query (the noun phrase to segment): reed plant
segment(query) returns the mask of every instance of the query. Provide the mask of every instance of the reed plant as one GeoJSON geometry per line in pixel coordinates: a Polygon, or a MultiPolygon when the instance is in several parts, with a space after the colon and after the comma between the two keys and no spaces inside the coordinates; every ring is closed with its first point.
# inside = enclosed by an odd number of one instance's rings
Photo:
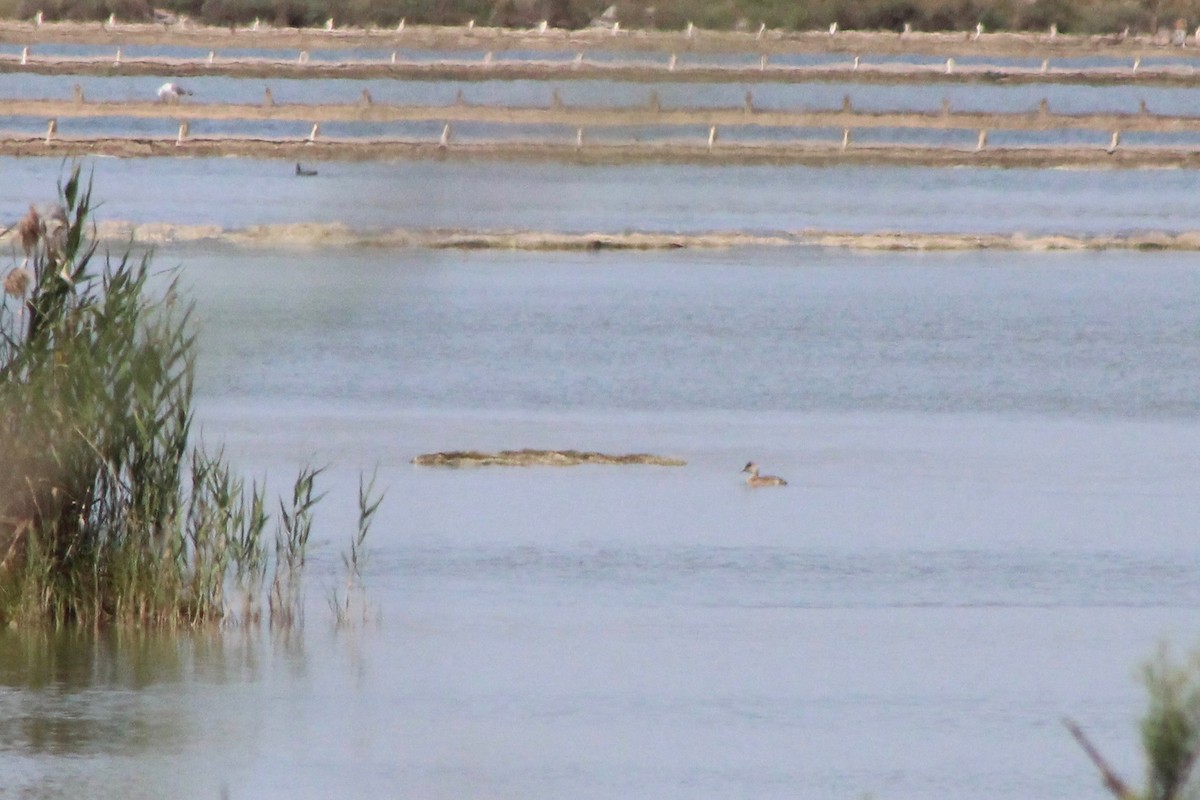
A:
{"type": "Polygon", "coordinates": [[[6,273],[0,311],[0,624],[100,625],[114,622],[147,625],[203,625],[234,621],[253,623],[266,619],[273,625],[294,625],[302,620],[301,578],[318,495],[313,487],[320,470],[305,467],[296,478],[290,505],[281,500],[273,552],[267,548],[269,520],[264,487],[235,477],[221,453],[191,443],[195,343],[190,308],[179,306],[174,280],[161,295],[150,296],[150,256],[98,257],[92,215],[92,190],[76,166],[59,189],[59,205],[46,213],[31,210],[16,228],[24,259],[6,273]]]}
{"type": "Polygon", "coordinates": [[[1143,667],[1142,676],[1148,695],[1148,708],[1140,723],[1140,735],[1146,773],[1146,787],[1139,792],[1118,775],[1074,721],[1065,719],[1065,724],[1100,772],[1105,788],[1118,800],[1180,800],[1200,796],[1200,781],[1193,778],[1195,764],[1200,755],[1200,652],[1181,662],[1174,661],[1167,645],[1162,645],[1152,660],[1143,667]]]}
{"type": "Polygon", "coordinates": [[[369,480],[360,474],[358,496],[359,520],[357,532],[351,541],[349,549],[342,554],[343,565],[345,570],[346,582],[344,590],[340,593],[335,588],[330,595],[329,602],[337,627],[350,627],[358,621],[367,622],[370,617],[370,609],[367,601],[363,573],[367,557],[366,540],[370,527],[384,496],[375,489],[377,473],[373,473],[369,480]]]}

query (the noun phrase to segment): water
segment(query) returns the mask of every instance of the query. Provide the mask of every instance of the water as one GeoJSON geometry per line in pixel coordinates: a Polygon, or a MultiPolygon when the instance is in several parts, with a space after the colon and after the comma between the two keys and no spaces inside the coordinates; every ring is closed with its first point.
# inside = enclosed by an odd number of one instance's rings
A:
{"type": "MultiPolygon", "coordinates": [[[[95,196],[103,201],[102,218],[135,222],[166,222],[237,229],[253,225],[301,222],[343,223],[356,230],[424,229],[515,230],[581,233],[622,231],[694,233],[725,230],[758,233],[816,230],[857,232],[904,231],[937,233],[1128,234],[1144,231],[1186,232],[1194,229],[1200,210],[1194,175],[1187,170],[1133,171],[763,167],[697,167],[693,165],[644,165],[593,167],[565,164],[528,165],[515,163],[434,161],[321,164],[318,178],[298,182],[292,164],[219,157],[215,159],[98,159],[87,164],[94,169],[95,196]]],[[[0,159],[0,179],[21,190],[0,194],[0,219],[17,220],[31,201],[50,202],[65,166],[59,158],[0,159]]]]}
{"type": "MultiPolygon", "coordinates": [[[[1193,254],[1132,252],[897,254],[802,248],[575,253],[288,247],[276,252],[210,245],[162,248],[155,264],[177,272],[200,327],[196,430],[244,471],[282,490],[301,463],[328,464],[310,564],[307,625],[290,637],[240,629],[216,634],[0,634],[0,791],[22,797],[359,798],[668,799],[863,797],[1085,800],[1103,789],[1058,719],[1076,717],[1126,776],[1138,776],[1135,718],[1143,700],[1133,672],[1162,639],[1193,645],[1200,594],[1194,476],[1200,467],[1200,277],[1193,254]],[[410,458],[432,450],[525,447],[644,451],[684,457],[686,468],[415,469],[410,458]],[[375,468],[388,494],[370,538],[366,577],[373,622],[335,633],[325,599],[343,583],[341,553],[353,534],[358,473],[375,468]],[[751,457],[791,482],[784,490],[749,491],[737,471],[751,457]]],[[[239,228],[261,223],[343,222],[356,229],[429,228],[565,232],[852,231],[1111,233],[1193,230],[1200,209],[1191,172],[548,165],[436,162],[322,164],[319,178],[298,182],[287,165],[238,159],[92,161],[101,218],[239,228]]],[[[61,161],[0,159],[0,220],[13,220],[61,175],[61,161]]],[[[840,106],[842,87],[763,88],[762,101],[840,106]]],[[[1145,94],[1112,87],[1093,98],[1076,86],[1050,103],[1128,107],[1145,94]]],[[[951,86],[885,101],[894,88],[854,87],[855,101],[938,106],[951,86]]],[[[741,103],[741,89],[675,87],[663,102],[741,103]]],[[[1048,86],[1006,94],[991,96],[1030,109],[1048,86]]],[[[453,84],[413,84],[394,91],[449,98],[453,84]]],[[[604,95],[600,84],[562,86],[567,102],[604,95]]],[[[258,99],[261,82],[200,84],[258,99]]],[[[355,97],[364,84],[329,81],[312,91],[355,97]]],[[[502,91],[545,102],[547,87],[515,83],[502,91]]],[[[106,79],[112,97],[140,96],[138,85],[106,79]]],[[[1194,103],[1183,90],[1162,95],[1163,103],[1194,103]]]]}
{"type": "Polygon", "coordinates": [[[160,261],[185,263],[181,276],[202,327],[198,422],[245,470],[281,481],[305,458],[330,465],[311,569],[309,621],[299,638],[215,636],[24,639],[7,632],[0,662],[0,757],[9,785],[44,796],[199,797],[324,797],[348,790],[361,797],[663,798],[885,796],[889,797],[1088,798],[1101,789],[1058,718],[1076,716],[1124,772],[1136,776],[1134,719],[1141,699],[1132,671],[1164,637],[1190,646],[1200,597],[1193,476],[1200,465],[1197,275],[1190,254],[855,254],[801,249],[589,254],[337,250],[268,254],[186,248],[160,253],[160,261]],[[436,449],[525,446],[661,452],[685,457],[688,467],[437,470],[410,467],[412,455],[436,449]],[[372,538],[366,580],[379,622],[334,635],[323,596],[340,583],[339,552],[350,535],[357,470],[377,466],[388,495],[372,538]],[[751,456],[792,483],[781,491],[747,491],[736,470],[751,456]]]}

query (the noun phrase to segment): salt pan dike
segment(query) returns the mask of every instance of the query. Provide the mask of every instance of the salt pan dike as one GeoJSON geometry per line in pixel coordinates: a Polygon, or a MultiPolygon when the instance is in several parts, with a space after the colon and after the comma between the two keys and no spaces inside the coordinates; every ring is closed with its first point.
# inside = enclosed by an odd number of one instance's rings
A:
{"type": "MultiPolygon", "coordinates": [[[[108,221],[98,224],[97,236],[111,247],[129,242],[145,245],[182,244],[222,244],[254,248],[296,248],[341,247],[553,251],[705,249],[796,246],[874,251],[962,251],[973,250],[1036,251],[1123,250],[1148,251],[1200,251],[1200,231],[1181,233],[1152,232],[1130,235],[1093,236],[1004,234],[966,234],[899,232],[864,233],[810,230],[769,235],[733,232],[698,234],[628,233],[564,233],[527,231],[414,230],[357,230],[340,223],[298,223],[254,226],[237,229],[223,229],[218,226],[108,221]]],[[[15,229],[0,234],[1,246],[17,246],[15,229]]]]}

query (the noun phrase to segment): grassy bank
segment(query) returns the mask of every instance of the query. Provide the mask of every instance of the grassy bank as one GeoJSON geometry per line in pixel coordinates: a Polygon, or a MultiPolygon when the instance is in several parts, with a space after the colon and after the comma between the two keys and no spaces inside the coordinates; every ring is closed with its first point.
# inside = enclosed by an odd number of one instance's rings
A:
{"type": "MultiPolygon", "coordinates": [[[[981,23],[986,30],[1046,30],[1053,24],[1063,33],[1154,32],[1181,19],[1190,30],[1200,23],[1200,0],[913,0],[721,0],[617,0],[615,16],[607,18],[629,28],[676,30],[690,23],[711,30],[756,29],[761,25],[780,30],[822,30],[836,22],[841,29],[901,31],[906,24],[916,31],[968,31],[981,23]]],[[[474,19],[481,24],[515,27],[533,26],[544,20],[557,27],[578,29],[601,17],[611,0],[165,0],[153,3],[148,0],[0,0],[0,16],[29,20],[40,11],[47,20],[103,20],[112,15],[124,21],[152,21],[155,7],[210,25],[248,24],[254,21],[285,27],[319,27],[332,18],[338,26],[395,26],[403,19],[415,24],[460,25],[474,19]]]]}

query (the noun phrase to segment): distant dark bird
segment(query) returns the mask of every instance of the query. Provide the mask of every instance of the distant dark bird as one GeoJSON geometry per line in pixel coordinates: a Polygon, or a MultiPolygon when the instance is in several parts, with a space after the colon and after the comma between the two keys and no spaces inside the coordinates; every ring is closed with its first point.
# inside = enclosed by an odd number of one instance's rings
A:
{"type": "Polygon", "coordinates": [[[296,162],[295,167],[295,174],[298,176],[303,176],[307,177],[312,176],[316,176],[319,172],[315,169],[309,169],[302,166],[300,162],[296,162]]]}

